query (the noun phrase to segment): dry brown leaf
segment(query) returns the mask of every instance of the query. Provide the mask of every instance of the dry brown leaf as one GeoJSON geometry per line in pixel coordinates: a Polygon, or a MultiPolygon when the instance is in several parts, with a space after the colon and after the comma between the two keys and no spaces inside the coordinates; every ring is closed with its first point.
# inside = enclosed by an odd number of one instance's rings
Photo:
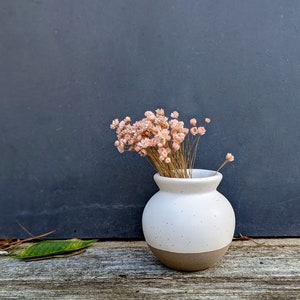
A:
{"type": "Polygon", "coordinates": [[[50,235],[56,231],[54,230],[47,233],[35,236],[29,237],[31,238],[22,239],[22,240],[17,238],[9,239],[0,239],[0,250],[10,250],[22,244],[22,243],[31,241],[38,240],[46,236],[50,235]]]}

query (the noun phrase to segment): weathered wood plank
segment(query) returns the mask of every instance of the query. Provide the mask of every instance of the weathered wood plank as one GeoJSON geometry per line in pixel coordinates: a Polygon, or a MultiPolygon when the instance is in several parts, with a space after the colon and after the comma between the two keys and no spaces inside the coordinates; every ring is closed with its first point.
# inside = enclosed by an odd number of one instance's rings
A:
{"type": "Polygon", "coordinates": [[[91,247],[83,255],[59,259],[54,259],[27,263],[9,258],[0,257],[0,299],[123,299],[283,299],[300,299],[300,239],[257,239],[257,244],[252,241],[234,241],[226,255],[218,265],[212,268],[201,272],[187,273],[169,270],[157,262],[144,242],[100,242],[91,247]]]}

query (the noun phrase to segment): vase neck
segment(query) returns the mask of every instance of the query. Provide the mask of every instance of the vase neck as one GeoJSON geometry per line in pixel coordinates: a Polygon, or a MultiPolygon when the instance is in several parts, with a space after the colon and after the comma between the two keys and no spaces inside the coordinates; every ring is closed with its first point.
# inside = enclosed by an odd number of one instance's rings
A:
{"type": "Polygon", "coordinates": [[[222,179],[222,174],[218,172],[209,170],[199,169],[193,169],[193,178],[176,178],[164,177],[157,174],[154,175],[154,179],[160,190],[163,191],[175,193],[203,193],[212,192],[216,190],[222,179]]]}

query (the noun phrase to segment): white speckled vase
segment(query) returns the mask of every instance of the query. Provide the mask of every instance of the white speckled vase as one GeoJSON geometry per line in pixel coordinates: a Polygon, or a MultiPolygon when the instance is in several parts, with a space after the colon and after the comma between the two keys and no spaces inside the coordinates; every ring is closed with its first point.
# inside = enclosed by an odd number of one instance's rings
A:
{"type": "Polygon", "coordinates": [[[163,264],[173,269],[185,271],[196,271],[205,269],[210,267],[217,263],[223,256],[227,250],[232,240],[235,227],[235,217],[233,209],[229,202],[222,194],[217,191],[217,187],[222,179],[222,174],[215,171],[199,169],[193,169],[193,178],[173,178],[163,177],[158,174],[154,174],[154,179],[159,188],[158,192],[152,196],[145,207],[143,214],[142,221],[143,230],[146,241],[153,253],[163,264]]]}

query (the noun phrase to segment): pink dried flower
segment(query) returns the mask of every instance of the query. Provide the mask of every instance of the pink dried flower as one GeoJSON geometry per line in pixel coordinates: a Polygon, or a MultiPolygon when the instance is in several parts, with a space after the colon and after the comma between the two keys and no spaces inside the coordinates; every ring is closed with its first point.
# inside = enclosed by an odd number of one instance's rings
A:
{"type": "Polygon", "coordinates": [[[162,140],[164,144],[171,139],[170,132],[168,129],[163,129],[159,132],[159,136],[161,140],[161,142],[162,140]]]}
{"type": "Polygon", "coordinates": [[[179,115],[180,114],[176,111],[175,111],[171,113],[171,117],[175,119],[178,119],[179,115]]]}
{"type": "Polygon", "coordinates": [[[183,127],[182,132],[185,136],[189,133],[189,129],[188,128],[184,128],[183,127]]]}
{"type": "Polygon", "coordinates": [[[173,141],[179,144],[180,144],[184,141],[186,134],[183,132],[175,132],[177,133],[172,133],[172,135],[173,141]]]}
{"type": "Polygon", "coordinates": [[[141,139],[140,142],[136,143],[138,144],[136,145],[142,149],[144,149],[148,148],[150,143],[149,142],[149,138],[143,138],[145,139],[141,139]]]}
{"type": "MultiPolygon", "coordinates": [[[[144,118],[131,124],[131,118],[128,116],[121,121],[114,119],[110,125],[111,129],[115,130],[118,139],[113,144],[121,154],[125,151],[136,151],[142,158],[146,156],[161,176],[172,177],[190,177],[191,173],[187,171],[193,168],[200,137],[206,133],[205,126],[210,123],[210,119],[205,117],[205,125],[198,127],[196,126],[197,122],[196,118],[190,119],[191,128],[184,128],[184,122],[178,120],[179,114],[177,111],[172,111],[170,120],[167,116],[166,118],[164,109],[161,108],[154,111],[145,111],[144,118]]],[[[220,166],[222,167],[227,163],[234,160],[234,156],[230,153],[227,153],[225,162],[220,166]]]]}
{"type": "Polygon", "coordinates": [[[117,145],[117,148],[120,153],[124,153],[125,149],[125,147],[123,143],[120,143],[118,147],[117,145]]]}
{"type": "Polygon", "coordinates": [[[180,145],[178,143],[174,142],[172,144],[172,148],[176,151],[178,151],[180,149],[180,145]]]}
{"type": "Polygon", "coordinates": [[[117,128],[119,124],[119,120],[118,119],[114,119],[111,124],[110,127],[112,129],[116,129],[117,128]]]}
{"type": "Polygon", "coordinates": [[[122,131],[126,125],[124,121],[125,120],[123,120],[119,122],[116,132],[118,135],[121,131],[122,133],[122,131]]]}
{"type": "Polygon", "coordinates": [[[125,124],[127,124],[131,122],[131,118],[127,116],[124,120],[125,124]]]}
{"type": "Polygon", "coordinates": [[[230,162],[234,161],[234,155],[231,154],[233,153],[227,153],[226,158],[227,161],[230,162]]]}
{"type": "Polygon", "coordinates": [[[171,160],[168,156],[165,160],[165,161],[168,165],[171,161],[171,160]]]}
{"type": "Polygon", "coordinates": [[[168,152],[170,152],[166,149],[168,148],[160,147],[162,148],[158,149],[158,154],[159,152],[160,156],[164,157],[164,159],[168,156],[168,152]]]}
{"type": "Polygon", "coordinates": [[[179,121],[176,119],[171,119],[169,122],[169,126],[172,130],[176,130],[176,128],[178,125],[179,121]]]}
{"type": "Polygon", "coordinates": [[[205,123],[208,124],[212,121],[211,120],[210,118],[205,118],[205,123]]]}
{"type": "Polygon", "coordinates": [[[190,125],[194,127],[195,125],[196,127],[197,121],[195,118],[193,118],[191,119],[190,120],[190,125]]]}
{"type": "Polygon", "coordinates": [[[162,109],[159,109],[155,110],[157,116],[164,116],[164,109],[160,108],[162,109]]]}
{"type": "Polygon", "coordinates": [[[141,150],[137,153],[141,154],[139,155],[143,157],[147,156],[147,151],[144,149],[141,150]]]}
{"type": "Polygon", "coordinates": [[[154,113],[150,111],[146,111],[145,114],[144,114],[147,119],[151,121],[154,121],[155,119],[156,118],[154,113]]]}
{"type": "Polygon", "coordinates": [[[227,163],[235,161],[234,160],[234,155],[233,157],[232,153],[227,153],[225,159],[225,160],[222,164],[218,169],[217,172],[221,170],[227,163]]]}
{"type": "Polygon", "coordinates": [[[197,128],[199,135],[204,135],[206,133],[206,129],[203,127],[198,127],[198,130],[197,128]]]}
{"type": "Polygon", "coordinates": [[[194,127],[190,128],[190,131],[192,135],[197,135],[198,133],[198,128],[197,127],[194,127]]]}
{"type": "Polygon", "coordinates": [[[174,120],[170,120],[169,123],[170,126],[172,130],[172,132],[178,131],[182,131],[184,127],[184,122],[176,120],[177,119],[172,119],[174,120]]]}

